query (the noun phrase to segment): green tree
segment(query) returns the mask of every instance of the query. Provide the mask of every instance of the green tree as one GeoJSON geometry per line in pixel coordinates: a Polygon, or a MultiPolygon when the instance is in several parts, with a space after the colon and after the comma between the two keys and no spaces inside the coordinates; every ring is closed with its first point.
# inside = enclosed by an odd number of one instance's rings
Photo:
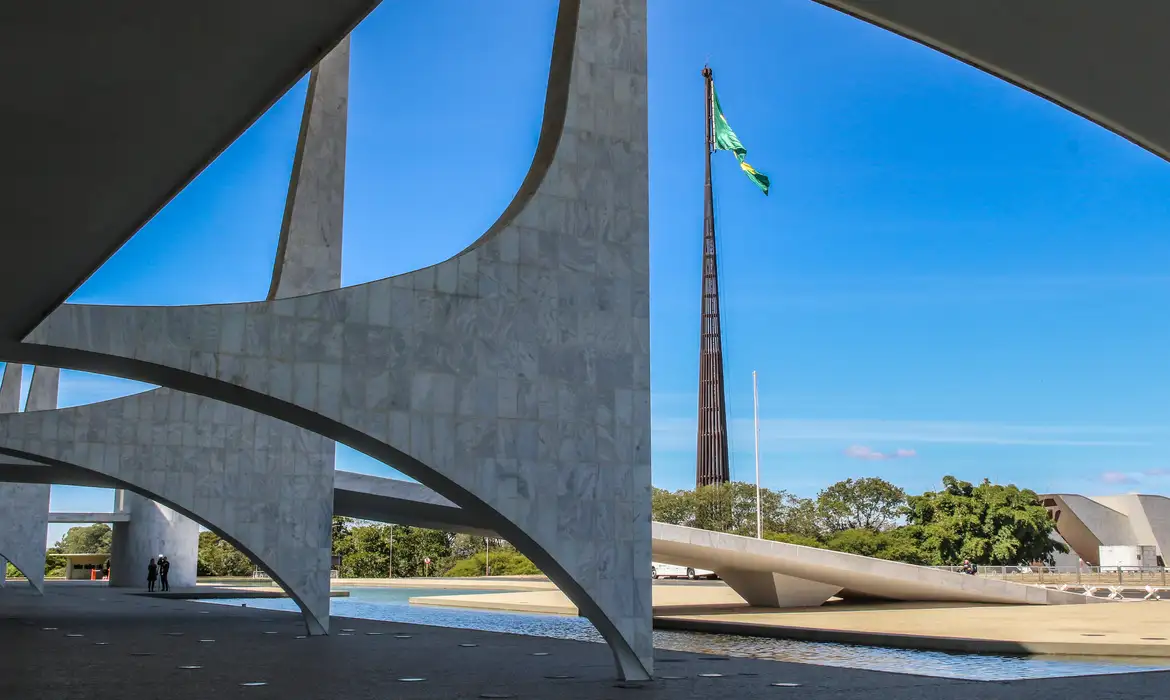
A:
{"type": "Polygon", "coordinates": [[[349,536],[354,519],[340,516],[334,516],[332,520],[331,530],[332,548],[334,554],[336,554],[339,543],[344,540],[349,536]]]}
{"type": "Polygon", "coordinates": [[[927,564],[927,558],[920,549],[920,530],[915,525],[879,532],[864,528],[844,530],[831,535],[825,543],[825,547],[832,550],[876,558],[915,564],[927,564]]]}
{"type": "Polygon", "coordinates": [[[816,502],[812,499],[806,498],[798,498],[786,493],[785,500],[786,508],[783,517],[772,523],[771,529],[776,532],[780,532],[809,539],[816,540],[823,536],[824,529],[818,517],[816,502]]]}
{"type": "MultiPolygon", "coordinates": [[[[667,491],[655,488],[652,495],[652,516],[655,521],[750,536],[756,534],[756,485],[743,482],[731,482],[723,484],[705,486],[694,490],[667,491]]],[[[797,498],[785,491],[762,488],[759,493],[764,532],[791,532],[811,536],[816,532],[812,502],[797,498]]]]}
{"type": "Polygon", "coordinates": [[[51,578],[64,577],[66,572],[67,560],[63,557],[56,555],[51,550],[46,554],[45,567],[45,576],[51,578]]]}
{"type": "Polygon", "coordinates": [[[1034,492],[1011,485],[1006,486],[993,484],[987,479],[977,486],[946,475],[941,491],[910,497],[907,521],[918,527],[921,534],[921,550],[929,565],[953,565],[965,559],[983,565],[1011,565],[1036,561],[1051,563],[1054,552],[1067,552],[1067,548],[1050,538],[1054,524],[1034,492]]]}
{"type": "Polygon", "coordinates": [[[428,575],[426,559],[431,558],[429,573],[435,575],[452,563],[452,536],[445,532],[422,528],[376,524],[334,523],[334,554],[341,556],[340,575],[347,578],[388,577],[392,572],[395,577],[412,577],[428,575]]]}
{"type": "Polygon", "coordinates": [[[461,533],[452,535],[450,548],[452,561],[456,561],[468,558],[479,552],[485,551],[485,537],[461,533]]]}
{"type": "Polygon", "coordinates": [[[423,528],[395,526],[394,562],[395,576],[416,577],[431,575],[438,575],[440,566],[448,562],[451,551],[451,535],[445,532],[423,528]],[[432,561],[428,568],[426,563],[428,557],[432,561]]]}
{"type": "Polygon", "coordinates": [[[652,513],[654,521],[678,525],[691,526],[694,521],[695,502],[693,491],[670,491],[654,487],[652,491],[652,513]]]}
{"type": "MultiPolygon", "coordinates": [[[[516,551],[506,549],[498,551],[493,547],[490,554],[491,576],[498,576],[539,575],[540,571],[528,558],[516,551]]],[[[484,576],[487,562],[487,555],[483,552],[479,552],[470,557],[456,562],[442,575],[450,577],[469,577],[484,576]]]]}
{"type": "Polygon", "coordinates": [[[197,573],[200,576],[229,577],[250,576],[256,568],[251,560],[232,545],[211,531],[204,531],[199,534],[197,573]]]}
{"type": "Polygon", "coordinates": [[[48,551],[58,554],[106,554],[110,553],[112,530],[109,525],[101,523],[84,526],[71,527],[58,542],[48,551]]]}
{"type": "Polygon", "coordinates": [[[851,529],[830,534],[826,540],[783,533],[769,533],[764,537],[770,540],[855,554],[882,559],[915,564],[927,564],[926,558],[919,548],[920,532],[916,526],[906,526],[883,532],[876,532],[866,529],[851,529]]]}
{"type": "Polygon", "coordinates": [[[863,529],[879,532],[891,528],[905,511],[906,495],[902,489],[876,476],[840,481],[819,492],[816,501],[816,509],[821,526],[829,532],[863,529]]]}

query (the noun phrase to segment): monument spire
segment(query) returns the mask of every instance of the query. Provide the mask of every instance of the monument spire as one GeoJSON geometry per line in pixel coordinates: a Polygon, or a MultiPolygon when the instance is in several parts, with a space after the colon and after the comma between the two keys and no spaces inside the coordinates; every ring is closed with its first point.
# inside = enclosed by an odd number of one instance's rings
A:
{"type": "Polygon", "coordinates": [[[717,261],[711,165],[711,157],[715,147],[714,126],[713,76],[710,68],[705,66],[702,72],[705,83],[705,133],[706,139],[701,310],[701,325],[696,473],[696,487],[729,482],[730,478],[727,438],[717,261]]]}

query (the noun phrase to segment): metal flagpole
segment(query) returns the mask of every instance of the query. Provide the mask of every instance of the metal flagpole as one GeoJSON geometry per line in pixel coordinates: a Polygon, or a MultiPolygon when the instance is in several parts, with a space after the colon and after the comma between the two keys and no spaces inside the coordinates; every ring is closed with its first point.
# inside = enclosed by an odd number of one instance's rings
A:
{"type": "Polygon", "coordinates": [[[758,388],[757,373],[753,371],[754,426],[755,452],[756,488],[757,532],[757,538],[762,540],[762,515],[760,481],[759,425],[759,411],[758,388]]]}
{"type": "Polygon", "coordinates": [[[702,72],[705,82],[705,159],[704,214],[702,273],[697,446],[696,473],[696,488],[711,485],[721,485],[730,481],[720,318],[717,252],[715,229],[711,160],[714,149],[714,93],[712,70],[705,66],[702,72]]]}

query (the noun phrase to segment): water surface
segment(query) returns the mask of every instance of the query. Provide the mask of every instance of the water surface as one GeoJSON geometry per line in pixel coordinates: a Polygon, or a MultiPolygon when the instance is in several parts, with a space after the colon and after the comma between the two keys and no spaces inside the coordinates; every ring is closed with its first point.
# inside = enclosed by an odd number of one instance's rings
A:
{"type": "MultiPolygon", "coordinates": [[[[759,637],[658,630],[654,632],[654,646],[660,649],[753,658],[960,679],[991,681],[1107,674],[1170,669],[1170,662],[1164,659],[980,655],[787,640],[759,637]]],[[[336,616],[597,642],[604,640],[586,618],[541,614],[531,614],[409,605],[409,597],[502,592],[494,590],[347,587],[349,598],[331,598],[331,613],[336,616]]],[[[297,612],[295,602],[285,599],[224,599],[204,602],[297,612]]]]}

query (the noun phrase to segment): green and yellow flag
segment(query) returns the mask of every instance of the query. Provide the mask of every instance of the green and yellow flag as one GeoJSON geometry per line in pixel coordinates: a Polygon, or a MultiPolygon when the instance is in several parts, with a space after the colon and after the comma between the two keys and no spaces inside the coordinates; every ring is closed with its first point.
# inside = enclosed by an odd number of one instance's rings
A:
{"type": "Polygon", "coordinates": [[[747,151],[737,137],[729,125],[722,110],[713,83],[712,86],[714,138],[715,149],[720,150],[727,150],[733,152],[739,162],[741,168],[752,182],[754,182],[767,196],[770,186],[770,181],[767,176],[757,171],[745,161],[747,151]]]}

